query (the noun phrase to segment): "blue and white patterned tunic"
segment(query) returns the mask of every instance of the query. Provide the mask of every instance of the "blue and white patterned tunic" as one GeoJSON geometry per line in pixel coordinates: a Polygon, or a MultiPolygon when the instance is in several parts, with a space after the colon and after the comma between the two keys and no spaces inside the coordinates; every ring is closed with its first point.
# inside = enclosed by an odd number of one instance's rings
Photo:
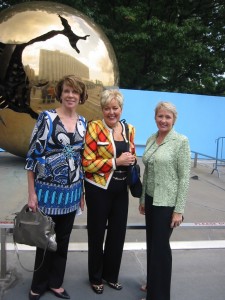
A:
{"type": "Polygon", "coordinates": [[[83,172],[81,164],[81,156],[84,144],[84,140],[87,124],[85,118],[79,115],[75,131],[74,133],[68,133],[55,110],[49,110],[41,113],[39,116],[34,128],[31,138],[29,150],[27,156],[25,168],[27,170],[33,171],[35,174],[35,189],[37,194],[39,207],[47,214],[54,215],[66,214],[74,211],[78,209],[83,189],[83,172]]]}

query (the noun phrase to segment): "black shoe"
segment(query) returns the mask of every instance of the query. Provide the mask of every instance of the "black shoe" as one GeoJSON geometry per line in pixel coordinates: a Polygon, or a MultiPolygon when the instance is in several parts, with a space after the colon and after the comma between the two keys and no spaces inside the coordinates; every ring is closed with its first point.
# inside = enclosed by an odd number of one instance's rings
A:
{"type": "Polygon", "coordinates": [[[141,286],[140,289],[142,291],[147,292],[147,284],[145,284],[141,286]]]}
{"type": "Polygon", "coordinates": [[[64,290],[64,291],[60,293],[61,292],[57,292],[53,290],[50,288],[50,290],[56,297],[64,299],[70,299],[70,297],[68,293],[67,293],[65,289],[64,290]]]}
{"type": "Polygon", "coordinates": [[[121,290],[123,287],[120,283],[116,282],[117,283],[107,282],[109,286],[110,287],[116,290],[121,290]]]}
{"type": "Polygon", "coordinates": [[[98,285],[92,284],[91,286],[93,290],[96,294],[102,294],[104,290],[104,286],[101,284],[102,285],[98,285]]]}
{"type": "Polygon", "coordinates": [[[36,295],[31,294],[31,290],[29,293],[29,300],[39,300],[41,296],[40,294],[36,294],[36,295]]]}

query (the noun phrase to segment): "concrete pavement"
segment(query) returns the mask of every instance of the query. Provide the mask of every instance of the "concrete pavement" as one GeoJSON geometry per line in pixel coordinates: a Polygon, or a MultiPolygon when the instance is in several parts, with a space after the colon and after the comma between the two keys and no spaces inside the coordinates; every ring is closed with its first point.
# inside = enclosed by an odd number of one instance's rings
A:
{"type": "MultiPolygon", "coordinates": [[[[196,168],[192,168],[189,192],[185,213],[185,224],[193,223],[197,226],[189,228],[184,226],[174,230],[171,240],[173,252],[173,270],[171,300],[225,300],[225,249],[224,245],[225,235],[225,230],[212,227],[204,229],[198,227],[197,224],[223,224],[225,220],[225,172],[221,166],[219,178],[217,172],[211,173],[213,166],[211,161],[200,161],[196,168]]],[[[146,270],[145,239],[145,230],[127,230],[125,249],[131,249],[124,251],[119,280],[125,286],[121,292],[110,289],[106,284],[103,295],[95,295],[89,286],[87,272],[87,232],[83,230],[73,230],[64,285],[73,300],[87,300],[97,299],[107,300],[121,299],[128,300],[137,300],[143,298],[146,294],[138,289],[145,282],[146,270]]],[[[27,192],[26,173],[23,168],[25,160],[4,152],[0,152],[0,202],[1,206],[0,213],[0,221],[7,221],[12,220],[14,212],[19,211],[27,200],[27,192]]],[[[0,280],[0,300],[28,299],[28,293],[30,286],[32,274],[22,269],[19,263],[12,245],[12,238],[10,233],[7,238],[8,245],[7,258],[7,277],[0,280]]],[[[130,203],[128,224],[144,224],[143,216],[138,214],[138,200],[131,197],[130,203]]],[[[19,250],[21,261],[27,268],[33,268],[34,250],[19,250]]],[[[86,224],[86,211],[75,220],[75,224],[86,224]]],[[[54,295],[47,293],[40,299],[55,299],[54,295]]],[[[139,158],[141,166],[143,171],[143,167],[139,158]]]]}

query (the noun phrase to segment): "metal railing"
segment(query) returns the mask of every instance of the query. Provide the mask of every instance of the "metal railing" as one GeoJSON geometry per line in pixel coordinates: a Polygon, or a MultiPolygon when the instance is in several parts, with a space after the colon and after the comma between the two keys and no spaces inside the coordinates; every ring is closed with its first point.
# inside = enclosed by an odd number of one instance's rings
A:
{"type": "MultiPolygon", "coordinates": [[[[1,266],[0,279],[3,280],[7,278],[7,253],[6,244],[7,236],[8,232],[13,230],[14,224],[13,222],[0,222],[1,242],[1,266]]],[[[193,223],[182,223],[179,227],[186,229],[225,229],[225,222],[197,222],[193,223]]],[[[128,224],[126,229],[133,230],[139,230],[144,229],[146,228],[144,224],[128,224]]],[[[73,225],[73,229],[87,229],[87,225],[73,225]]]]}
{"type": "Polygon", "coordinates": [[[220,173],[218,169],[218,166],[225,166],[225,159],[223,159],[225,153],[224,152],[224,143],[225,137],[220,137],[216,139],[217,146],[216,147],[216,158],[215,162],[214,167],[211,174],[213,174],[214,171],[217,171],[218,176],[220,176],[220,173]],[[221,163],[218,163],[219,162],[221,163]]]}
{"type": "Polygon", "coordinates": [[[219,156],[217,154],[216,157],[213,157],[199,152],[193,151],[190,152],[194,154],[194,162],[193,167],[195,168],[197,167],[197,163],[199,158],[199,156],[209,158],[207,159],[215,160],[214,167],[211,173],[212,175],[215,170],[216,170],[218,174],[219,177],[219,173],[218,166],[225,166],[225,159],[217,157],[219,156]],[[220,162],[221,162],[221,164],[217,163],[220,162]]]}

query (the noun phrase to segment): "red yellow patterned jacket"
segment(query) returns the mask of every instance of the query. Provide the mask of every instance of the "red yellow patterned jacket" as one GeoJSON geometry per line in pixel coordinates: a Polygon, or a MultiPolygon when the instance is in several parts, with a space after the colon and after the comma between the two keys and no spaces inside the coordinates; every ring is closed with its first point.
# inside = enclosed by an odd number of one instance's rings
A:
{"type": "MultiPolygon", "coordinates": [[[[84,172],[85,170],[85,180],[91,183],[104,189],[107,189],[111,178],[116,167],[115,158],[116,160],[116,151],[115,144],[113,138],[113,130],[107,126],[104,120],[96,120],[88,123],[88,125],[85,139],[85,143],[82,161],[84,172]]],[[[135,129],[132,125],[128,124],[129,132],[129,138],[130,152],[136,156],[134,142],[135,129]]],[[[123,129],[123,135],[126,142],[127,140],[125,132],[125,127],[123,122],[121,122],[123,129]]]]}

